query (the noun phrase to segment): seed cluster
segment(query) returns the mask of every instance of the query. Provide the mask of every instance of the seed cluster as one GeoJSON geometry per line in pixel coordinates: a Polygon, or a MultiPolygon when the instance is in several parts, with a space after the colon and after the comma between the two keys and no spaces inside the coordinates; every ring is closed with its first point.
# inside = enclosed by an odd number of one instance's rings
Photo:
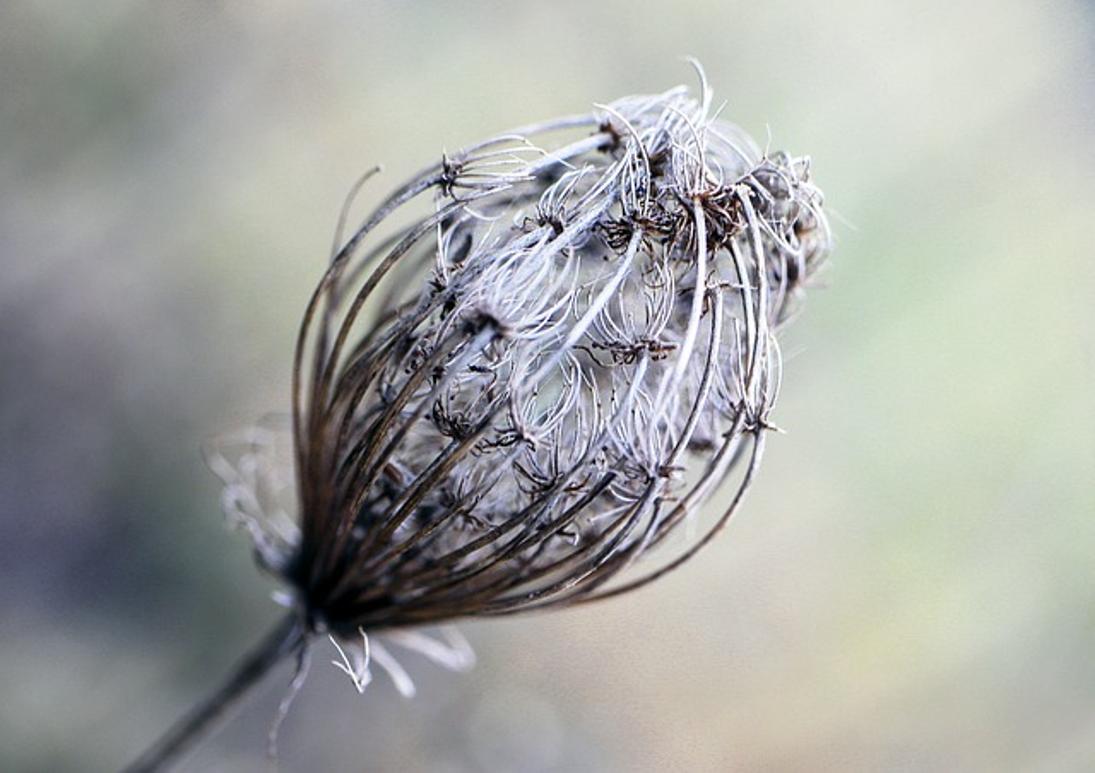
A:
{"type": "Polygon", "coordinates": [[[300,331],[294,377],[294,451],[299,499],[298,532],[257,531],[259,557],[288,580],[313,627],[341,635],[585,601],[637,587],[678,565],[709,541],[731,516],[756,472],[781,378],[775,334],[830,247],[830,233],[807,159],[763,151],[739,129],[712,116],[710,91],[702,81],[698,100],[682,87],[657,95],[628,97],[584,115],[549,121],[486,140],[443,159],[394,190],[336,252],[309,305],[300,331]],[[661,559],[641,574],[619,572],[662,543],[661,559]],[[711,520],[695,518],[702,503],[715,499],[721,512],[711,520]],[[666,539],[690,519],[705,527],[680,529],[681,539],[666,539]]]}

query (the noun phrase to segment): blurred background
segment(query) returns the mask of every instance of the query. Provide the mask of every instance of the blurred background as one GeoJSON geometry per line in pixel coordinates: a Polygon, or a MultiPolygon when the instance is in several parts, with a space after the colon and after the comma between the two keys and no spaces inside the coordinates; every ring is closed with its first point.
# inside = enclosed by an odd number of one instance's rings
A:
{"type": "MultiPolygon", "coordinates": [[[[408,655],[420,696],[407,702],[381,674],[361,697],[318,649],[312,675],[281,734],[282,771],[1095,771],[1095,267],[1091,246],[1095,209],[1095,6],[1077,2],[764,3],[717,0],[662,3],[313,2],[76,3],[44,0],[0,5],[0,770],[105,771],[120,767],[217,682],[280,614],[241,534],[227,533],[199,448],[211,437],[287,407],[291,349],[302,308],[323,265],[342,196],[363,169],[383,161],[387,172],[365,192],[366,202],[440,153],[517,124],[695,80],[681,54],[699,56],[728,118],[774,148],[809,155],[833,212],[838,249],[804,315],[785,339],[786,379],[764,468],[746,506],[723,537],[687,567],[642,592],[578,611],[463,625],[480,658],[474,672],[454,675],[408,655]]],[[[290,673],[282,670],[243,714],[181,767],[193,771],[263,771],[265,734],[290,673]]]]}

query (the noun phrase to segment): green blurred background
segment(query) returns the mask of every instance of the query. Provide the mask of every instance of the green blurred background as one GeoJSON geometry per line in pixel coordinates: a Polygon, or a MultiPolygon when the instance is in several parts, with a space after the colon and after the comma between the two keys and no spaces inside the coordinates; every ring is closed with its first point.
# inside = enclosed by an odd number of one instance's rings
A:
{"type": "MultiPolygon", "coordinates": [[[[680,54],[700,57],[728,117],[774,147],[809,154],[833,212],[838,246],[825,282],[784,342],[787,378],[765,467],[745,509],[721,539],[687,567],[646,591],[579,611],[463,625],[481,661],[465,676],[407,657],[420,697],[405,702],[382,676],[360,697],[319,648],[312,676],[282,733],[282,771],[1095,771],[1095,325],[1095,187],[1095,7],[1075,2],[567,2],[72,3],[56,1],[0,5],[0,771],[115,770],[219,679],[279,614],[241,536],[224,531],[216,481],[199,460],[203,440],[287,407],[291,345],[302,307],[323,264],[341,197],[361,171],[379,161],[388,169],[366,198],[449,149],[514,125],[694,79],[680,54]]],[[[282,672],[244,714],[182,767],[194,771],[263,771],[265,731],[289,674],[282,672]]]]}

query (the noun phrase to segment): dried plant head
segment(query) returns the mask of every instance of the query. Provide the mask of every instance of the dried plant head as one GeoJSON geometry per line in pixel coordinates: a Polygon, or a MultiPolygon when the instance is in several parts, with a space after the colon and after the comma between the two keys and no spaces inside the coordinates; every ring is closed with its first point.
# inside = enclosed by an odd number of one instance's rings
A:
{"type": "Polygon", "coordinates": [[[710,90],[702,79],[698,99],[682,87],[657,95],[627,97],[584,115],[553,120],[497,136],[447,156],[396,188],[335,253],[305,312],[295,358],[293,424],[299,499],[299,531],[256,530],[259,555],[289,583],[309,627],[344,635],[584,602],[639,586],[692,556],[730,518],[755,474],[781,379],[776,335],[830,246],[830,234],[808,159],[763,152],[744,132],[712,115],[710,90]],[[668,539],[712,497],[723,511],[690,541],[668,539]],[[623,569],[664,545],[661,564],[614,584],[623,569]]]}
{"type": "Polygon", "coordinates": [[[701,70],[699,94],[681,86],[660,94],[626,97],[584,114],[545,121],[484,140],[443,158],[395,188],[344,242],[341,235],[303,317],[294,360],[292,428],[297,513],[271,517],[255,493],[269,464],[252,463],[253,477],[228,499],[251,534],[260,562],[286,583],[302,634],[327,633],[349,646],[365,637],[354,662],[339,645],[341,667],[359,684],[370,655],[367,636],[475,616],[492,616],[592,601],[639,587],[678,566],[707,544],[738,508],[757,471],[780,384],[779,328],[793,315],[806,283],[829,252],[831,237],[808,158],[764,151],[740,129],[719,119],[701,70]]]}

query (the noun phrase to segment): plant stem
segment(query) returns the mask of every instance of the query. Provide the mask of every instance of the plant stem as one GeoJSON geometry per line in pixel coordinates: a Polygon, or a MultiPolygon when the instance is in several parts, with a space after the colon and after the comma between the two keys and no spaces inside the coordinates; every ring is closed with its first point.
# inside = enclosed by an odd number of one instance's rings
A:
{"type": "Polygon", "coordinates": [[[193,708],[127,768],[122,773],[151,773],[164,770],[181,759],[192,747],[219,727],[233,712],[273,668],[303,645],[306,637],[303,625],[296,614],[290,614],[283,619],[235,668],[225,683],[215,692],[193,708]]]}

